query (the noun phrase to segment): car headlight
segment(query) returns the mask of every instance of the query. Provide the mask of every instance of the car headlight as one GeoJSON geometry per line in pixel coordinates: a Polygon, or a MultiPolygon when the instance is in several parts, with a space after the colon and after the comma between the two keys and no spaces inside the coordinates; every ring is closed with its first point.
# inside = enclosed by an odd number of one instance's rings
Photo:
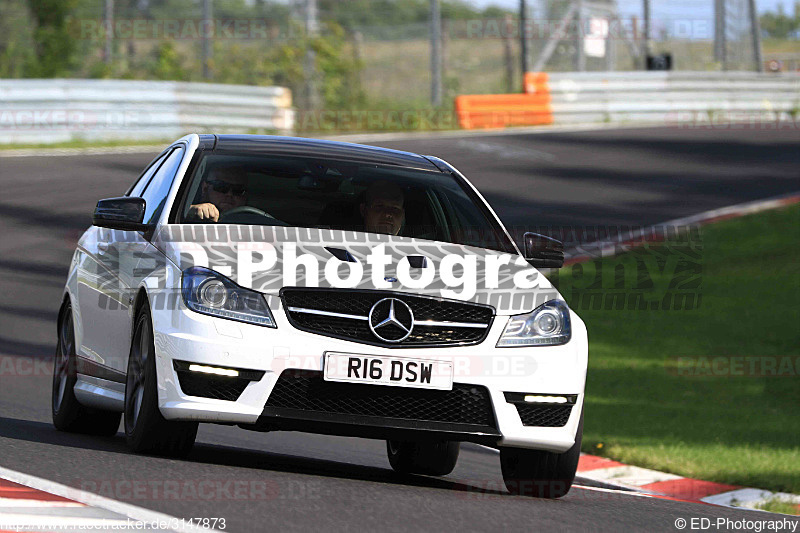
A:
{"type": "Polygon", "coordinates": [[[565,344],[571,339],[571,329],[568,306],[562,300],[551,300],[540,306],[530,313],[511,317],[496,347],[537,346],[549,346],[565,344]]]}
{"type": "Polygon", "coordinates": [[[275,322],[263,295],[255,291],[241,287],[228,278],[210,269],[201,267],[191,267],[184,271],[182,277],[182,294],[183,300],[187,307],[196,312],[222,318],[275,328],[275,322]]]}

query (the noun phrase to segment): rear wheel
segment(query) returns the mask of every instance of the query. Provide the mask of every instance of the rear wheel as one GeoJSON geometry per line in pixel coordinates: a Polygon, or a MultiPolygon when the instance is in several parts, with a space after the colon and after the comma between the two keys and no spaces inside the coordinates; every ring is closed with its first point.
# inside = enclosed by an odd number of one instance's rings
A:
{"type": "Polygon", "coordinates": [[[75,336],[71,305],[66,304],[62,311],[58,328],[58,338],[54,362],[51,409],[53,423],[57,430],[107,436],[116,434],[120,424],[121,413],[99,410],[87,407],[79,403],[74,393],[74,389],[77,379],[77,358],[75,346],[75,336]]]}
{"type": "Polygon", "coordinates": [[[125,409],[124,413],[126,440],[132,451],[173,456],[185,456],[192,450],[199,425],[195,422],[177,422],[165,420],[158,407],[155,353],[152,324],[149,308],[145,303],[138,314],[128,363],[125,396],[125,409]]]}
{"type": "Polygon", "coordinates": [[[517,448],[500,448],[500,455],[502,472],[506,488],[513,494],[543,498],[560,498],[568,493],[574,480],[579,459],[583,425],[583,414],[581,416],[574,445],[564,453],[557,453],[539,450],[533,450],[517,448]]]}
{"type": "Polygon", "coordinates": [[[459,455],[460,443],[451,441],[433,442],[421,442],[387,441],[387,454],[392,467],[396,472],[404,474],[416,474],[436,476],[443,476],[451,473],[455,466],[459,455]]]}

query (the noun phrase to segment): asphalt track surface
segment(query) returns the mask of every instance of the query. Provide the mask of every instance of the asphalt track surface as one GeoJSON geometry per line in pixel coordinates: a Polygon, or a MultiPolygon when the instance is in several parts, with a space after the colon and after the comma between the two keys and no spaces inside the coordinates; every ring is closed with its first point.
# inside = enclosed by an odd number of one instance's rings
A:
{"type": "MultiPolygon", "coordinates": [[[[497,454],[479,447],[464,445],[456,471],[445,478],[399,478],[390,471],[383,442],[292,433],[255,433],[223,426],[201,425],[196,448],[186,461],[129,454],[122,436],[99,438],[55,432],[50,422],[51,359],[55,341],[55,319],[70,257],[79,234],[88,226],[96,199],[122,194],[154,154],[36,157],[0,157],[0,355],[0,437],[0,465],[178,517],[225,517],[229,531],[292,530],[528,530],[675,531],[676,518],[758,518],[751,512],[576,487],[563,500],[546,501],[510,496],[503,489],[497,454]],[[131,487],[157,487],[174,480],[181,481],[181,494],[165,498],[153,489],[135,493],[131,487]],[[236,496],[224,487],[233,480],[259,487],[236,496]],[[216,487],[215,497],[191,493],[201,487],[216,487]]],[[[723,130],[663,128],[423,139],[377,143],[385,146],[440,156],[461,169],[487,197],[507,225],[519,227],[653,224],[710,209],[800,191],[800,133],[796,130],[723,130]]]]}

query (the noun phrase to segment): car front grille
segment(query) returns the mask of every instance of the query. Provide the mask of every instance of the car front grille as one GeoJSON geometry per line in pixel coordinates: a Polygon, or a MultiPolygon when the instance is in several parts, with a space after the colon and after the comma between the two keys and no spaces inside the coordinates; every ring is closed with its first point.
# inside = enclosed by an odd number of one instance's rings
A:
{"type": "MultiPolygon", "coordinates": [[[[281,291],[282,301],[291,324],[300,330],[341,339],[381,346],[396,347],[440,346],[477,344],[485,338],[494,316],[493,308],[483,305],[384,291],[292,288],[286,288],[281,291]],[[413,326],[409,335],[401,340],[389,340],[379,337],[370,327],[370,312],[378,302],[387,298],[399,301],[398,306],[407,305],[413,314],[413,326]]],[[[403,332],[390,326],[379,333],[387,336],[403,332]]]]}
{"type": "Polygon", "coordinates": [[[323,379],[322,372],[290,369],[282,372],[265,406],[309,412],[409,420],[414,421],[460,424],[497,428],[488,392],[486,387],[455,383],[452,390],[433,390],[365,384],[330,382],[323,379]]]}
{"type": "Polygon", "coordinates": [[[517,409],[524,426],[551,427],[561,427],[565,426],[569,419],[573,405],[542,405],[516,404],[517,409]]]}

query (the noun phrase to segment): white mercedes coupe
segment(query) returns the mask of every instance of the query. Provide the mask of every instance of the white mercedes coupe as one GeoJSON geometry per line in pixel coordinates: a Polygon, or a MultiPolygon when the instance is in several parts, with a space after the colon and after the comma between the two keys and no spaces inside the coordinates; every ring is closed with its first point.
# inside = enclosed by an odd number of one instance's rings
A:
{"type": "Polygon", "coordinates": [[[521,250],[476,188],[457,170],[439,158],[361,145],[288,137],[191,134],[176,141],[151,162],[124,196],[98,201],[91,226],[80,239],[72,260],[60,310],[52,396],[53,423],[58,430],[114,435],[123,417],[126,439],[132,451],[180,456],[191,452],[199,422],[232,425],[255,431],[298,431],[386,440],[390,467],[403,474],[448,475],[457,462],[461,441],[498,448],[505,485],[513,493],[549,498],[564,496],[573,484],[580,451],[588,348],[586,327],[539,270],[561,267],[565,257],[559,241],[531,232],[520,236],[521,250]]]}

